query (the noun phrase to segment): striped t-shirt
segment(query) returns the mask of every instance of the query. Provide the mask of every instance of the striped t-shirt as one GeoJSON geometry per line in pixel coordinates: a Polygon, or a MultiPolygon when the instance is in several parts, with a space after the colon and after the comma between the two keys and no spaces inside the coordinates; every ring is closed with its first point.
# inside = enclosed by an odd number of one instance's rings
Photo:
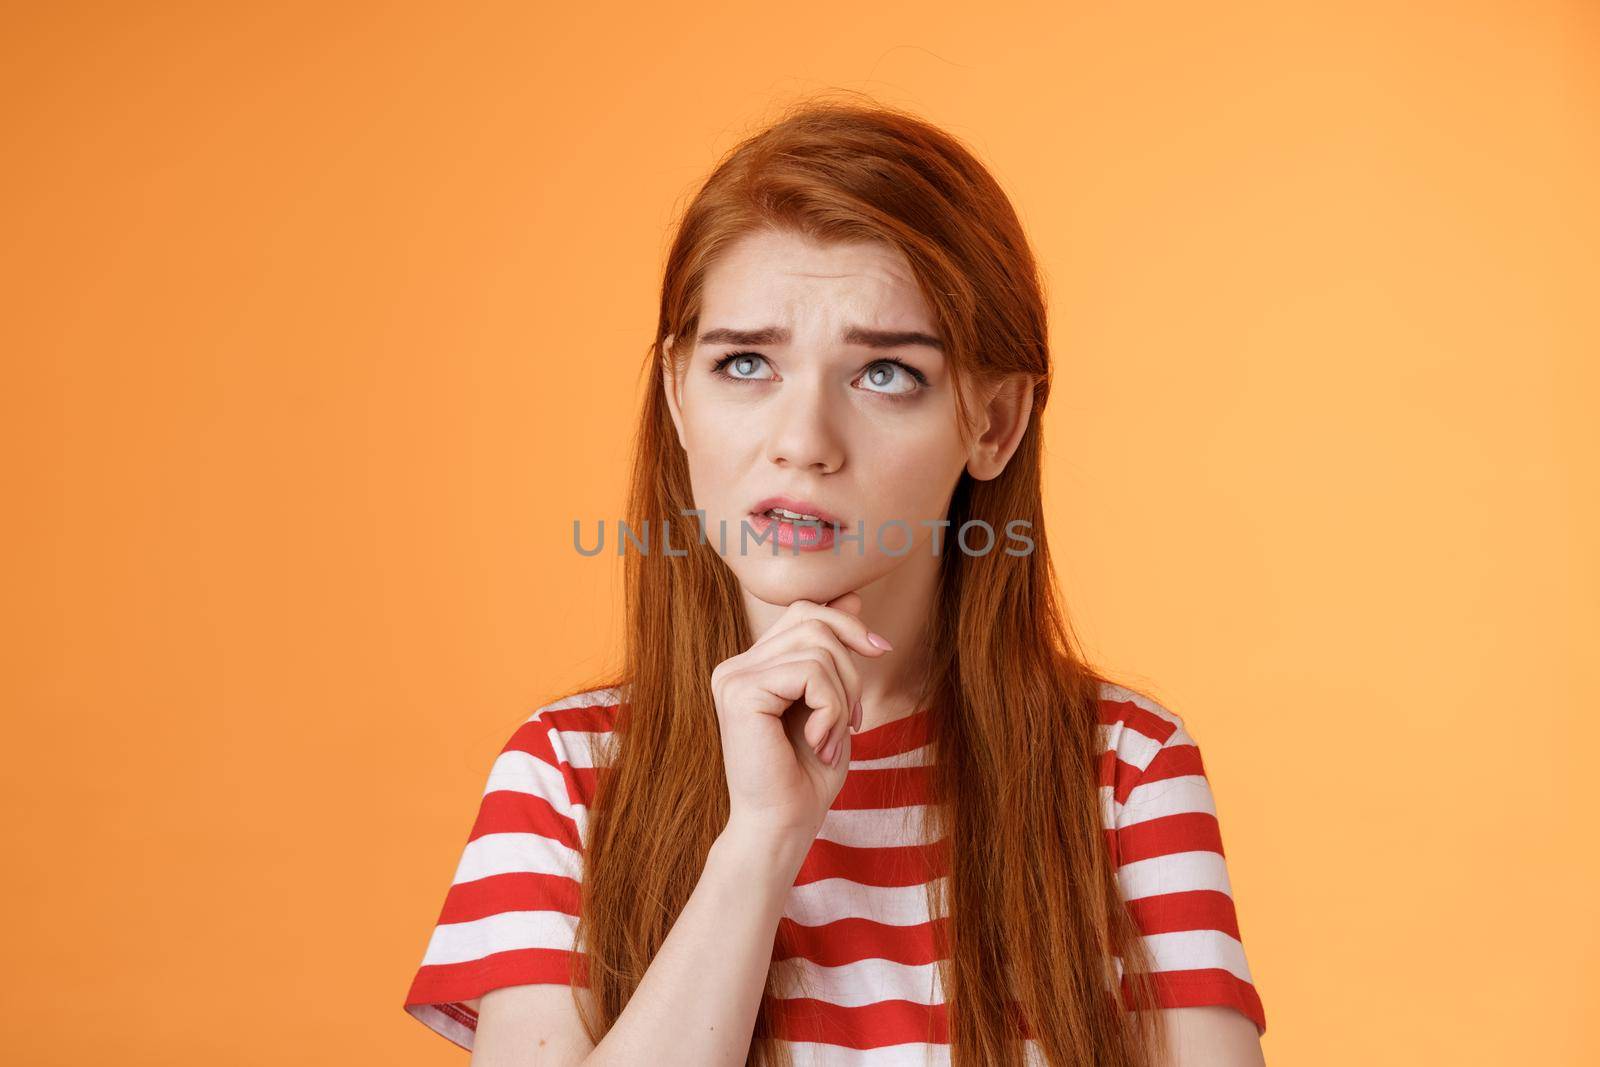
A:
{"type": "MultiPolygon", "coordinates": [[[[907,854],[924,848],[919,827],[930,753],[927,714],[921,711],[853,735],[849,772],[795,880],[777,930],[772,965],[797,969],[802,995],[771,1002],[772,1020],[797,1065],[902,1066],[949,1063],[948,1031],[925,881],[934,867],[907,861],[907,854]]],[[[588,808],[596,784],[590,738],[611,730],[620,701],[617,689],[596,689],[541,707],[517,729],[491,768],[479,810],[423,959],[404,1002],[405,1010],[464,1049],[472,1047],[478,1017],[464,1002],[504,985],[567,983],[569,966],[586,974],[575,938],[579,906],[580,850],[588,839],[588,808]]],[[[1143,694],[1107,683],[1100,694],[1102,813],[1120,888],[1147,946],[1163,1007],[1225,1005],[1244,1013],[1264,1033],[1266,1020],[1243,952],[1214,803],[1198,749],[1178,717],[1143,694]]],[[[1043,1062],[1031,1038],[1024,1047],[1028,1062],[1043,1062]]]]}

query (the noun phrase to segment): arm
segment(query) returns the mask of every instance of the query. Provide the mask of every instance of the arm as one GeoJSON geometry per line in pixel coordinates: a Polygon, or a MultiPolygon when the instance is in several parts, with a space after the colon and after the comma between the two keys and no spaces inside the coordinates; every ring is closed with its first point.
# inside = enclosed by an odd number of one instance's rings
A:
{"type": "Polygon", "coordinates": [[[1263,1062],[1260,1040],[1266,1020],[1245,955],[1224,854],[1217,808],[1196,742],[1176,715],[1153,701],[1136,695],[1114,702],[1110,710],[1119,726],[1117,764],[1112,796],[1116,832],[1113,840],[1118,884],[1143,937],[1156,982],[1156,1017],[1168,1049],[1162,1067],[1259,1067],[1263,1062]]]}
{"type": "Polygon", "coordinates": [[[745,1063],[783,906],[811,843],[747,829],[730,822],[711,847],[700,880],[622,1014],[597,1047],[590,1046],[567,987],[528,985],[497,989],[482,996],[472,1067],[509,1067],[527,1065],[603,1067],[614,1064],[739,1065],[745,1063]]]}
{"type": "Polygon", "coordinates": [[[1253,1022],[1235,1009],[1219,1006],[1206,1006],[1162,1010],[1159,1014],[1169,1053],[1162,1067],[1265,1067],[1258,1031],[1253,1022]]]}

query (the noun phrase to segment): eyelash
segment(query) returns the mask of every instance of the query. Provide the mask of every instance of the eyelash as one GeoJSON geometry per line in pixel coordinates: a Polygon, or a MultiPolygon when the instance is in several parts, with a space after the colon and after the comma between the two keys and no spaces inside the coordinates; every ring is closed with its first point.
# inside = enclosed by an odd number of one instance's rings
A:
{"type": "MultiPolygon", "coordinates": [[[[920,388],[904,393],[883,393],[876,390],[868,390],[888,399],[899,401],[910,399],[924,390],[928,384],[928,379],[921,371],[907,363],[891,357],[874,360],[865,370],[869,371],[873,367],[883,364],[893,365],[906,371],[918,384],[920,388]]],[[[713,373],[726,380],[737,382],[748,382],[756,379],[741,378],[727,373],[725,369],[733,360],[748,356],[766,360],[765,356],[757,352],[747,351],[736,351],[727,354],[717,360],[711,369],[713,373]]]]}

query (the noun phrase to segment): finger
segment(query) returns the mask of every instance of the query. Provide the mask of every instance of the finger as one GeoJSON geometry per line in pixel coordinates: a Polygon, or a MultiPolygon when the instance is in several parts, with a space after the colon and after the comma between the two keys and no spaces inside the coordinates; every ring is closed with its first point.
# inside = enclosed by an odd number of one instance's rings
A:
{"type": "Polygon", "coordinates": [[[813,684],[808,686],[806,704],[816,710],[810,715],[805,727],[805,735],[808,740],[815,735],[817,739],[811,746],[813,753],[820,762],[834,755],[827,747],[835,729],[834,723],[849,716],[849,703],[832,664],[831,656],[813,659],[813,684]]]}
{"type": "Polygon", "coordinates": [[[752,648],[777,639],[799,624],[809,619],[817,619],[829,625],[835,632],[839,640],[855,652],[876,658],[893,649],[888,641],[880,635],[873,633],[859,617],[839,608],[826,606],[809,601],[795,601],[776,624],[754,644],[752,648]]]}
{"type": "Polygon", "coordinates": [[[854,698],[847,708],[844,719],[834,727],[830,734],[829,748],[824,748],[823,757],[830,767],[836,766],[843,753],[849,746],[849,739],[853,731],[854,710],[859,704],[859,698],[854,698]]]}
{"type": "Polygon", "coordinates": [[[802,702],[810,711],[804,718],[801,728],[805,744],[818,754],[839,716],[849,714],[840,682],[833,668],[831,658],[820,650],[814,648],[800,652],[792,658],[743,672],[729,683],[730,689],[744,690],[729,695],[730,706],[743,707],[782,718],[796,702],[802,702]]]}
{"type": "Polygon", "coordinates": [[[752,644],[751,649],[760,646],[786,631],[796,623],[805,619],[807,609],[822,606],[813,601],[800,599],[791,602],[778,617],[752,644]]]}
{"type": "Polygon", "coordinates": [[[834,756],[828,766],[836,768],[849,760],[851,746],[851,731],[848,727],[841,732],[837,741],[834,756]]]}
{"type": "Polygon", "coordinates": [[[846,689],[837,669],[836,662],[826,649],[808,646],[796,651],[794,661],[811,665],[817,675],[804,698],[807,705],[814,710],[807,718],[803,728],[803,735],[807,744],[819,758],[823,758],[829,741],[835,734],[841,717],[847,722],[854,698],[846,689]],[[813,695],[820,696],[821,700],[812,700],[813,695]]]}
{"type": "Polygon", "coordinates": [[[843,688],[847,705],[853,707],[861,693],[860,673],[849,648],[842,643],[833,627],[821,619],[811,618],[796,624],[775,637],[760,648],[751,650],[753,664],[758,667],[767,663],[781,661],[812,648],[819,648],[831,656],[843,688]]]}

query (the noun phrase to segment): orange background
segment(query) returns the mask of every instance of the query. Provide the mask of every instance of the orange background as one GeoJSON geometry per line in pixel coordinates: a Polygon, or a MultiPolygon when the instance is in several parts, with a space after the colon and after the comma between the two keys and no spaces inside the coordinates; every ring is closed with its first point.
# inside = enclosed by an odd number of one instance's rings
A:
{"type": "Polygon", "coordinates": [[[4,204],[7,670],[5,1050],[10,1063],[463,1064],[466,1056],[401,1012],[495,752],[523,716],[617,655],[619,567],[571,551],[571,521],[617,517],[669,222],[716,156],[796,96],[839,85],[917,110],[972,143],[1013,196],[1048,276],[1058,385],[1046,418],[1053,544],[1090,653],[1185,716],[1203,748],[1217,793],[1246,947],[1268,1014],[1267,1057],[1279,1065],[1597,1063],[1594,760],[1600,690],[1597,552],[1600,9],[1590,2],[1349,3],[1290,14],[1282,4],[868,4],[539,7],[530,4],[44,5],[8,13],[0,66],[4,204]]]}

